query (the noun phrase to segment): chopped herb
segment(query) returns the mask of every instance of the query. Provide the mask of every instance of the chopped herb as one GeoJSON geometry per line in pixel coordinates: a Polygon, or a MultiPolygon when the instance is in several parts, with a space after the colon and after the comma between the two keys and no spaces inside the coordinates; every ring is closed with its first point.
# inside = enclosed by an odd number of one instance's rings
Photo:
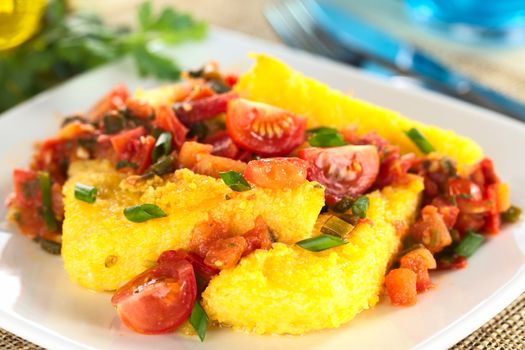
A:
{"type": "Polygon", "coordinates": [[[300,241],[295,243],[304,249],[315,252],[326,250],[331,248],[343,245],[348,243],[348,242],[338,237],[332,235],[326,234],[321,234],[321,235],[300,241]]]}
{"type": "Polygon", "coordinates": [[[354,225],[336,216],[331,216],[324,224],[321,229],[321,232],[325,234],[336,236],[343,238],[347,236],[354,229],[354,225]]]}
{"type": "Polygon", "coordinates": [[[352,198],[348,197],[343,197],[342,199],[335,204],[333,208],[332,208],[334,212],[339,213],[344,213],[348,211],[352,206],[354,202],[354,200],[352,198]]]}
{"type": "Polygon", "coordinates": [[[516,206],[512,206],[500,215],[505,222],[513,223],[517,222],[519,219],[522,212],[520,208],[516,206]]]}
{"type": "Polygon", "coordinates": [[[48,230],[52,232],[56,232],[58,228],[58,224],[54,215],[52,207],[52,193],[51,186],[52,188],[51,179],[49,173],[45,172],[38,172],[38,176],[39,182],[42,198],[42,214],[47,226],[48,230]]]}
{"type": "Polygon", "coordinates": [[[189,139],[196,138],[198,142],[199,141],[203,141],[206,137],[208,133],[208,126],[203,122],[199,122],[201,123],[196,123],[191,125],[188,132],[187,138],[189,139]]]}
{"type": "Polygon", "coordinates": [[[154,204],[140,204],[142,205],[137,205],[125,208],[124,213],[125,217],[130,221],[134,222],[139,223],[147,221],[151,219],[165,217],[168,215],[160,208],[154,204]]]}
{"type": "Polygon", "coordinates": [[[440,161],[442,168],[446,171],[449,176],[456,176],[457,174],[457,170],[455,165],[452,160],[448,159],[450,158],[443,157],[440,161]]]}
{"type": "Polygon", "coordinates": [[[50,240],[44,239],[45,238],[40,238],[39,243],[42,249],[47,252],[51,254],[57,255],[61,254],[61,243],[50,240]]]}
{"type": "Polygon", "coordinates": [[[196,332],[201,341],[204,341],[208,325],[208,317],[206,313],[198,301],[195,302],[189,321],[192,326],[196,332]]]}
{"type": "Polygon", "coordinates": [[[116,112],[112,112],[105,115],[103,119],[104,130],[106,134],[115,134],[119,132],[125,128],[125,122],[124,117],[116,112]]]}
{"type": "Polygon", "coordinates": [[[116,165],[116,169],[119,170],[123,168],[131,168],[135,169],[139,167],[138,166],[136,163],[131,162],[127,160],[120,160],[116,165]]]}
{"type": "Polygon", "coordinates": [[[152,158],[154,163],[157,162],[157,161],[160,157],[169,155],[171,151],[172,145],[172,134],[169,132],[164,132],[159,135],[159,136],[156,141],[155,146],[152,153],[152,158]]]}
{"type": "Polygon", "coordinates": [[[457,255],[465,257],[469,257],[473,255],[475,251],[479,248],[485,239],[482,235],[478,234],[473,231],[468,231],[463,239],[459,243],[456,247],[454,251],[457,255]]]}
{"type": "Polygon", "coordinates": [[[148,175],[152,173],[156,175],[160,176],[173,172],[175,169],[175,159],[171,156],[162,156],[155,164],[154,163],[144,175],[148,175]]]}
{"type": "Polygon", "coordinates": [[[237,172],[233,171],[229,171],[227,172],[222,172],[221,171],[220,176],[224,183],[233,190],[237,192],[241,192],[246,191],[251,189],[251,187],[243,176],[243,175],[237,172]]]}
{"type": "Polygon", "coordinates": [[[362,219],[366,218],[366,214],[369,206],[369,200],[367,196],[359,196],[354,202],[351,208],[352,209],[352,213],[362,219]]]}
{"type": "Polygon", "coordinates": [[[411,129],[405,132],[405,133],[424,154],[427,154],[431,152],[435,151],[435,149],[419,130],[415,128],[411,128],[411,129]]]}
{"type": "Polygon", "coordinates": [[[346,144],[342,135],[338,130],[332,128],[323,127],[309,130],[311,136],[307,139],[310,145],[316,147],[333,147],[342,146],[346,144]]]}
{"type": "Polygon", "coordinates": [[[214,79],[209,82],[209,84],[211,88],[215,93],[220,94],[228,92],[231,90],[231,87],[219,80],[214,79]]]}
{"type": "Polygon", "coordinates": [[[87,185],[80,183],[76,183],[75,185],[74,194],[76,199],[89,203],[94,203],[96,199],[97,192],[97,188],[93,186],[87,185]]]}

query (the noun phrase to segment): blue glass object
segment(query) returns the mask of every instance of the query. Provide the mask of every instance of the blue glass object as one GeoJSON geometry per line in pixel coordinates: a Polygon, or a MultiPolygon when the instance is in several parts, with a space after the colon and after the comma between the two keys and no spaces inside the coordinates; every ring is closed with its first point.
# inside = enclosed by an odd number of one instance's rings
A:
{"type": "Polygon", "coordinates": [[[410,16],[417,22],[423,24],[432,29],[437,30],[452,37],[465,42],[495,44],[525,44],[525,0],[405,0],[406,7],[410,16]]]}

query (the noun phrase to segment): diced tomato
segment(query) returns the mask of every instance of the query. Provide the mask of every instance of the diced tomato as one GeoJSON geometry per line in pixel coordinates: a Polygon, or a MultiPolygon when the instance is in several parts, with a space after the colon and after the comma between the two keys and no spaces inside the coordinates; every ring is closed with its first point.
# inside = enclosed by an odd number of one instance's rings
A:
{"type": "Polygon", "coordinates": [[[184,101],[188,102],[189,101],[193,101],[213,96],[215,95],[215,92],[206,84],[200,79],[192,81],[194,82],[191,91],[185,98],[184,101]]]}
{"type": "Polygon", "coordinates": [[[414,305],[417,301],[417,277],[416,273],[409,269],[405,268],[399,268],[390,271],[385,278],[385,283],[387,292],[393,305],[402,306],[409,306],[414,305]]]}
{"type": "Polygon", "coordinates": [[[210,245],[208,250],[204,259],[205,264],[212,267],[222,270],[232,268],[236,266],[248,246],[245,238],[241,236],[232,237],[216,240],[210,245]]]}
{"type": "Polygon", "coordinates": [[[213,147],[212,145],[204,144],[193,141],[186,141],[182,146],[180,150],[179,157],[179,162],[182,166],[186,168],[193,169],[193,168],[197,162],[197,155],[202,154],[211,154],[213,147]]]}
{"type": "Polygon", "coordinates": [[[238,80],[238,76],[234,74],[228,74],[223,77],[224,81],[228,86],[232,87],[236,84],[238,80]]]}
{"type": "Polygon", "coordinates": [[[158,261],[159,264],[168,263],[172,263],[178,260],[184,260],[188,261],[192,265],[195,272],[206,284],[210,282],[213,277],[218,274],[219,270],[213,267],[206,265],[203,258],[196,254],[191,252],[187,252],[183,250],[170,250],[164,252],[159,256],[158,261]]]}
{"type": "Polygon", "coordinates": [[[241,99],[235,99],[229,103],[227,112],[226,121],[227,130],[234,141],[240,147],[262,156],[286,156],[296,147],[303,143],[305,137],[306,119],[279,108],[265,104],[241,99]]]}
{"type": "Polygon", "coordinates": [[[262,217],[258,216],[256,219],[254,228],[250,230],[242,235],[245,239],[247,243],[247,246],[243,254],[244,255],[248,255],[253,251],[257,249],[270,249],[272,245],[272,239],[270,231],[268,226],[262,217]]]}
{"type": "Polygon", "coordinates": [[[346,146],[329,148],[310,148],[304,149],[299,152],[299,157],[309,162],[308,177],[309,181],[316,181],[325,186],[325,195],[329,204],[333,204],[344,196],[356,197],[369,189],[374,182],[379,172],[379,158],[376,146],[366,145],[350,145],[346,146]]]}
{"type": "Polygon", "coordinates": [[[17,207],[25,207],[36,208],[41,206],[41,192],[37,176],[37,172],[32,170],[15,169],[13,172],[14,194],[15,192],[14,202],[17,207]]]}
{"type": "Polygon", "coordinates": [[[112,110],[117,109],[123,108],[125,105],[125,103],[129,96],[129,92],[126,86],[122,84],[119,84],[114,87],[107,95],[103,97],[87,112],[86,117],[92,121],[96,121],[103,117],[106,113],[112,110]]]}
{"type": "Polygon", "coordinates": [[[226,113],[229,101],[237,98],[237,94],[232,92],[221,94],[190,101],[188,101],[177,103],[173,107],[176,114],[182,123],[186,126],[215,117],[222,113],[226,113]]]}
{"type": "Polygon", "coordinates": [[[241,173],[243,173],[246,167],[246,163],[228,158],[222,157],[201,153],[196,156],[197,160],[194,167],[193,166],[193,171],[199,174],[205,175],[217,178],[219,178],[221,172],[234,171],[241,173]]]}
{"type": "Polygon", "coordinates": [[[249,162],[244,172],[244,176],[247,181],[259,187],[276,189],[289,188],[296,188],[303,184],[306,180],[308,169],[308,162],[298,158],[266,158],[268,159],[254,160],[249,162]]]}
{"type": "Polygon", "coordinates": [[[67,124],[58,131],[57,138],[65,140],[71,140],[95,134],[95,128],[90,124],[83,123],[78,121],[74,121],[67,124]]]}
{"type": "Polygon", "coordinates": [[[454,228],[458,230],[459,232],[464,233],[467,231],[472,230],[479,232],[485,224],[485,214],[467,214],[460,211],[454,228]]]}
{"type": "Polygon", "coordinates": [[[159,334],[172,332],[188,319],[190,315],[197,296],[197,287],[193,267],[188,261],[184,260],[160,262],[156,267],[151,268],[140,274],[118,289],[112,298],[112,304],[116,307],[119,317],[126,326],[137,332],[147,334],[159,334]]]}
{"type": "Polygon", "coordinates": [[[466,267],[467,265],[467,259],[462,256],[458,256],[451,259],[439,259],[437,262],[437,269],[440,270],[461,269],[466,267]]]}
{"type": "Polygon", "coordinates": [[[452,229],[456,223],[458,215],[460,211],[458,207],[453,205],[450,205],[448,201],[440,197],[436,197],[432,202],[432,205],[436,206],[440,215],[441,215],[444,221],[447,228],[452,229]]]}
{"type": "Polygon", "coordinates": [[[128,112],[131,116],[142,119],[147,119],[153,117],[155,113],[154,108],[150,104],[145,101],[138,99],[134,98],[130,98],[126,101],[125,105],[128,112]]]}
{"type": "Polygon", "coordinates": [[[112,145],[117,155],[122,155],[128,151],[129,145],[132,141],[139,140],[141,136],[146,136],[146,129],[143,127],[138,127],[133,129],[124,131],[114,136],[111,136],[110,139],[112,145]]]}
{"type": "Polygon", "coordinates": [[[150,135],[145,136],[147,131],[142,127],[139,127],[131,130],[124,131],[116,135],[110,137],[111,143],[117,155],[119,161],[124,160],[137,165],[137,173],[142,174],[151,165],[152,153],[156,140],[150,135]]]}
{"type": "Polygon", "coordinates": [[[421,212],[421,218],[412,226],[411,231],[412,236],[419,242],[420,242],[433,253],[439,252],[452,243],[452,238],[442,217],[439,213],[437,207],[430,205],[426,205],[421,212]]]}
{"type": "Polygon", "coordinates": [[[190,250],[195,253],[202,257],[205,257],[210,245],[215,241],[223,238],[227,238],[230,236],[229,231],[229,227],[224,223],[212,219],[203,221],[196,224],[192,231],[191,235],[190,244],[190,250]]]}
{"type": "Polygon", "coordinates": [[[239,155],[240,150],[233,141],[229,135],[227,131],[220,131],[208,137],[204,141],[204,143],[213,145],[213,149],[212,154],[219,156],[233,159],[237,159],[238,153],[239,155]]]}
{"type": "Polygon", "coordinates": [[[171,107],[164,105],[157,107],[155,114],[155,118],[153,122],[153,125],[164,130],[169,132],[172,134],[173,144],[178,150],[186,140],[186,136],[189,130],[181,123],[171,107]]]}
{"type": "Polygon", "coordinates": [[[433,287],[428,271],[430,269],[436,269],[436,262],[432,254],[428,249],[424,248],[419,248],[409,252],[403,256],[400,260],[400,266],[411,270],[417,274],[417,280],[416,284],[418,293],[423,292],[433,287]]]}
{"type": "Polygon", "coordinates": [[[472,200],[482,200],[482,192],[479,186],[473,182],[467,179],[461,178],[450,178],[448,181],[448,194],[453,197],[462,196],[467,197],[472,200]]]}
{"type": "Polygon", "coordinates": [[[76,149],[73,141],[56,138],[51,138],[46,140],[38,146],[37,150],[33,156],[31,167],[36,170],[40,170],[49,172],[51,177],[62,184],[67,178],[67,171],[70,161],[76,157],[76,149]]]}

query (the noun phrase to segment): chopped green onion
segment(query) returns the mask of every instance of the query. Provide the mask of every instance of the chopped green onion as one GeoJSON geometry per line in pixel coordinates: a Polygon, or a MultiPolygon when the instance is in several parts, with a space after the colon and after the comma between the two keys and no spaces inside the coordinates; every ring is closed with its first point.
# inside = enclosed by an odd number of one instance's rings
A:
{"type": "Polygon", "coordinates": [[[159,135],[159,136],[156,141],[153,151],[152,156],[153,161],[155,164],[160,157],[169,155],[171,151],[172,145],[172,134],[169,132],[164,132],[159,135]]]}
{"type": "Polygon", "coordinates": [[[479,248],[485,239],[483,236],[472,231],[468,231],[463,239],[459,243],[456,247],[454,251],[457,255],[465,257],[469,257],[473,255],[475,251],[479,248]]]}
{"type": "Polygon", "coordinates": [[[208,317],[206,313],[197,300],[195,302],[189,321],[192,326],[196,332],[201,341],[204,341],[208,325],[208,317]]]}
{"type": "Polygon", "coordinates": [[[190,126],[189,129],[187,137],[189,139],[193,138],[197,138],[197,141],[201,141],[205,139],[208,134],[208,126],[203,122],[199,122],[201,123],[195,123],[190,126]]]}
{"type": "Polygon", "coordinates": [[[116,165],[116,169],[119,170],[127,167],[135,169],[139,167],[138,166],[136,163],[130,162],[126,160],[120,160],[116,165]]]}
{"type": "Polygon", "coordinates": [[[61,243],[41,238],[39,241],[41,248],[45,251],[51,254],[56,255],[60,255],[61,253],[61,243]]]}
{"type": "Polygon", "coordinates": [[[505,222],[513,223],[517,222],[519,219],[522,212],[520,208],[516,206],[512,206],[500,215],[505,222]]]}
{"type": "Polygon", "coordinates": [[[149,169],[144,175],[148,175],[152,173],[159,176],[167,174],[173,172],[175,169],[175,159],[171,156],[162,156],[155,164],[151,165],[149,169]]]}
{"type": "Polygon", "coordinates": [[[415,128],[411,128],[411,129],[405,132],[405,133],[424,154],[427,154],[431,152],[435,151],[435,149],[419,130],[415,128]]]}
{"type": "Polygon", "coordinates": [[[324,250],[343,245],[348,243],[348,242],[338,237],[332,235],[326,234],[321,234],[321,235],[300,241],[295,243],[304,249],[315,252],[323,251],[324,250]]]}
{"type": "Polygon", "coordinates": [[[320,128],[313,129],[308,132],[312,135],[308,139],[309,145],[316,147],[333,147],[342,146],[346,144],[343,137],[339,131],[332,128],[322,127],[320,128]]]}
{"type": "Polygon", "coordinates": [[[52,208],[52,193],[51,186],[52,188],[51,179],[49,173],[45,172],[38,172],[38,176],[39,182],[42,198],[42,214],[45,222],[49,231],[55,232],[58,228],[58,224],[54,215],[52,208]]]}
{"type": "Polygon", "coordinates": [[[243,175],[237,172],[233,171],[229,171],[227,172],[222,172],[221,171],[220,176],[224,183],[228,186],[233,190],[237,192],[241,192],[246,191],[251,189],[251,187],[243,176],[243,175]]]}
{"type": "Polygon", "coordinates": [[[344,213],[348,211],[352,206],[354,202],[352,198],[348,197],[343,197],[342,199],[335,204],[333,208],[332,208],[334,212],[339,213],[344,213]]]}
{"type": "Polygon", "coordinates": [[[362,219],[366,218],[366,214],[369,206],[369,200],[367,196],[359,196],[354,202],[351,208],[352,209],[352,213],[362,219]]]}
{"type": "Polygon", "coordinates": [[[125,125],[125,121],[123,117],[119,114],[115,113],[109,113],[111,114],[106,114],[103,119],[103,123],[105,132],[107,134],[115,134],[119,132],[124,129],[125,125]]]}
{"type": "Polygon", "coordinates": [[[142,205],[137,205],[125,208],[124,213],[125,217],[130,221],[139,223],[142,222],[147,221],[151,219],[165,217],[168,215],[160,208],[154,204],[140,204],[142,205]]]}
{"type": "Polygon", "coordinates": [[[96,199],[97,192],[97,188],[93,186],[87,185],[80,183],[76,183],[75,185],[74,194],[76,199],[89,203],[94,203],[96,199]]]}
{"type": "Polygon", "coordinates": [[[336,216],[332,216],[325,222],[321,229],[322,233],[339,237],[343,238],[349,234],[354,229],[354,225],[336,216]]]}

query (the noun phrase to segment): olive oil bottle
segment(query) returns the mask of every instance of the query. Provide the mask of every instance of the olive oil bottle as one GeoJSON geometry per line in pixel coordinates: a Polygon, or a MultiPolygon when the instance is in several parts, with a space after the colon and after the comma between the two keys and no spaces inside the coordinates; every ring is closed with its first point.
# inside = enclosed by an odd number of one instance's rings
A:
{"type": "Polygon", "coordinates": [[[19,45],[30,38],[39,28],[41,18],[47,4],[47,0],[0,0],[0,50],[5,50],[19,45]]]}

